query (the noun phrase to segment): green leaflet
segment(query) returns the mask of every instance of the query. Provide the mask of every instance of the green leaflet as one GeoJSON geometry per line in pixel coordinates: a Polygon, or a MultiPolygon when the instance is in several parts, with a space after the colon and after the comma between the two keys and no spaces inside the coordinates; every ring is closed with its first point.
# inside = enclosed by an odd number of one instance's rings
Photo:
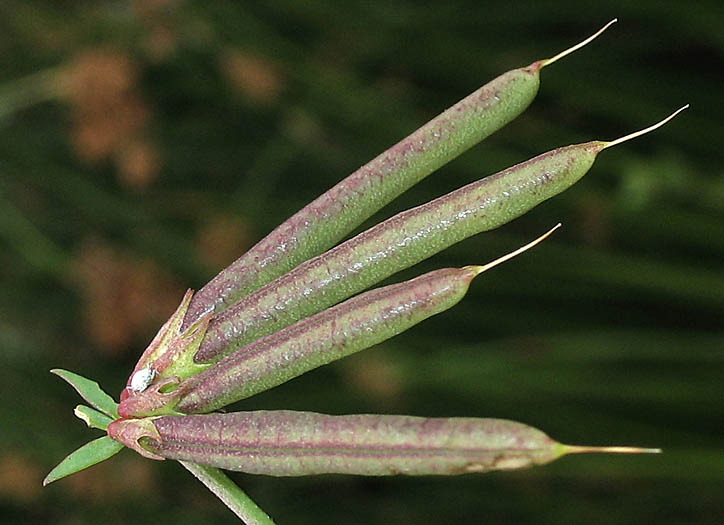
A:
{"type": "Polygon", "coordinates": [[[107,436],[103,436],[84,445],[69,455],[49,473],[43,481],[43,485],[45,486],[55,481],[85,469],[103,461],[118,453],[125,446],[107,436]]]}
{"type": "Polygon", "coordinates": [[[98,411],[84,405],[78,405],[74,410],[74,414],[80,419],[84,421],[90,428],[94,428],[105,431],[113,419],[98,411]]]}
{"type": "MultiPolygon", "coordinates": [[[[83,405],[79,405],[74,409],[74,414],[91,428],[95,428],[106,431],[111,422],[118,418],[118,404],[106,393],[101,389],[97,382],[90,380],[72,372],[60,369],[54,369],[50,371],[68,382],[93,408],[83,405]]],[[[43,481],[44,485],[83,470],[111,457],[122,449],[123,445],[113,440],[107,436],[103,436],[88,443],[69,455],[49,473],[43,481]]]]}
{"type": "Polygon", "coordinates": [[[80,395],[85,400],[92,406],[113,419],[118,419],[118,404],[106,393],[101,389],[97,382],[90,380],[72,372],[60,369],[52,369],[50,372],[60,377],[70,384],[80,395]]]}

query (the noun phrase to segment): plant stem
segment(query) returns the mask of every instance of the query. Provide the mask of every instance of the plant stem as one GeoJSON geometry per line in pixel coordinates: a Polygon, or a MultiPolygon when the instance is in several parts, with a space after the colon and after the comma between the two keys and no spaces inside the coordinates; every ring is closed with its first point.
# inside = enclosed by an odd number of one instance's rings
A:
{"type": "Polygon", "coordinates": [[[209,467],[186,461],[179,462],[208,488],[233,512],[247,525],[257,525],[274,524],[273,520],[242,490],[228,477],[220,469],[209,467]]]}

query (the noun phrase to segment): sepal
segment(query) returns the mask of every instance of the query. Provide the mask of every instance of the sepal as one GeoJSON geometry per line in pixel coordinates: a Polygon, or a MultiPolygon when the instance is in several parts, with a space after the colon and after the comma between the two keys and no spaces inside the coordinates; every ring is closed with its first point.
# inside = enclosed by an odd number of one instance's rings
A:
{"type": "Polygon", "coordinates": [[[108,436],[114,440],[134,450],[146,458],[157,460],[164,460],[165,458],[150,451],[142,446],[139,441],[143,438],[149,438],[157,441],[161,441],[161,437],[153,423],[152,419],[145,418],[143,419],[120,419],[113,422],[108,426],[108,436]]]}
{"type": "Polygon", "coordinates": [[[131,395],[121,402],[118,409],[119,415],[123,418],[138,418],[156,415],[171,415],[178,413],[172,409],[177,403],[181,393],[178,389],[172,389],[180,383],[180,379],[176,376],[160,380],[143,391],[131,395]],[[170,392],[162,392],[163,389],[170,389],[174,390],[170,392]]]}

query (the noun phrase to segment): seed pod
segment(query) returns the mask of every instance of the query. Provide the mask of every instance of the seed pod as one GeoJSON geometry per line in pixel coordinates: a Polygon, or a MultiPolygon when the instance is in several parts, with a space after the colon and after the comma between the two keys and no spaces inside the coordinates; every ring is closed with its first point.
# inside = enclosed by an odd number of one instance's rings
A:
{"type": "Polygon", "coordinates": [[[425,418],[408,416],[364,415],[333,416],[308,412],[282,411],[245,412],[117,420],[109,426],[108,434],[148,458],[188,461],[234,471],[277,476],[295,476],[334,473],[375,476],[400,474],[411,475],[449,475],[521,468],[548,463],[568,453],[595,452],[640,453],[660,450],[622,447],[579,447],[560,444],[535,428],[509,420],[468,418],[425,418]]]}
{"type": "Polygon", "coordinates": [[[538,239],[519,249],[486,265],[437,270],[405,282],[380,288],[364,293],[249,344],[208,369],[189,378],[171,392],[162,392],[158,386],[129,397],[118,406],[121,417],[142,417],[160,414],[189,413],[206,413],[277,386],[308,371],[379,343],[404,331],[425,319],[452,307],[462,299],[474,277],[530,248],[543,240],[558,228],[559,224],[538,239]]]}
{"type": "Polygon", "coordinates": [[[287,220],[201,289],[192,299],[184,324],[187,328],[206,311],[220,312],[241,298],[334,245],[356,227],[404,191],[514,119],[532,102],[538,91],[540,70],[590,42],[612,24],[614,20],[588,39],[549,59],[537,61],[528,66],[507,72],[480,88],[356,171],[287,220]]]}
{"type": "MultiPolygon", "coordinates": [[[[675,116],[679,111],[655,125],[612,142],[595,141],[559,148],[457,190],[421,206],[403,212],[377,225],[321,255],[310,260],[246,297],[212,319],[200,348],[194,359],[196,363],[213,363],[240,347],[332,305],[407,267],[411,266],[472,235],[498,227],[523,214],[538,204],[570,187],[590,169],[596,157],[602,150],[657,128],[675,116]]],[[[181,376],[184,371],[176,369],[174,373],[181,376]]]]}

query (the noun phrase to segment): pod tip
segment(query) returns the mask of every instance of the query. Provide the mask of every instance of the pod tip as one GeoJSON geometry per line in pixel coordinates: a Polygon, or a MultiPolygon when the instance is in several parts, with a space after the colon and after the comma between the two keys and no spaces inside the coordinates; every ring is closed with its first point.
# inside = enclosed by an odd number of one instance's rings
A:
{"type": "Polygon", "coordinates": [[[629,134],[625,136],[612,141],[603,143],[603,149],[609,148],[622,143],[628,141],[655,130],[667,123],[683,111],[690,107],[690,105],[686,104],[661,121],[646,128],[629,134]]]}
{"type": "Polygon", "coordinates": [[[551,235],[556,230],[562,226],[562,224],[558,223],[547,232],[536,239],[512,252],[505,255],[487,264],[478,266],[471,266],[476,271],[475,276],[488,270],[511,259],[533,247],[541,242],[551,235]]]}
{"type": "Polygon", "coordinates": [[[564,445],[564,454],[593,453],[633,454],[657,454],[662,453],[662,449],[658,448],[631,447],[627,446],[578,446],[564,445]]]}
{"type": "Polygon", "coordinates": [[[540,69],[553,63],[570,54],[591,42],[612,25],[618,21],[618,19],[614,18],[594,34],[581,42],[565,50],[550,58],[542,60],[538,62],[540,69]]]}

